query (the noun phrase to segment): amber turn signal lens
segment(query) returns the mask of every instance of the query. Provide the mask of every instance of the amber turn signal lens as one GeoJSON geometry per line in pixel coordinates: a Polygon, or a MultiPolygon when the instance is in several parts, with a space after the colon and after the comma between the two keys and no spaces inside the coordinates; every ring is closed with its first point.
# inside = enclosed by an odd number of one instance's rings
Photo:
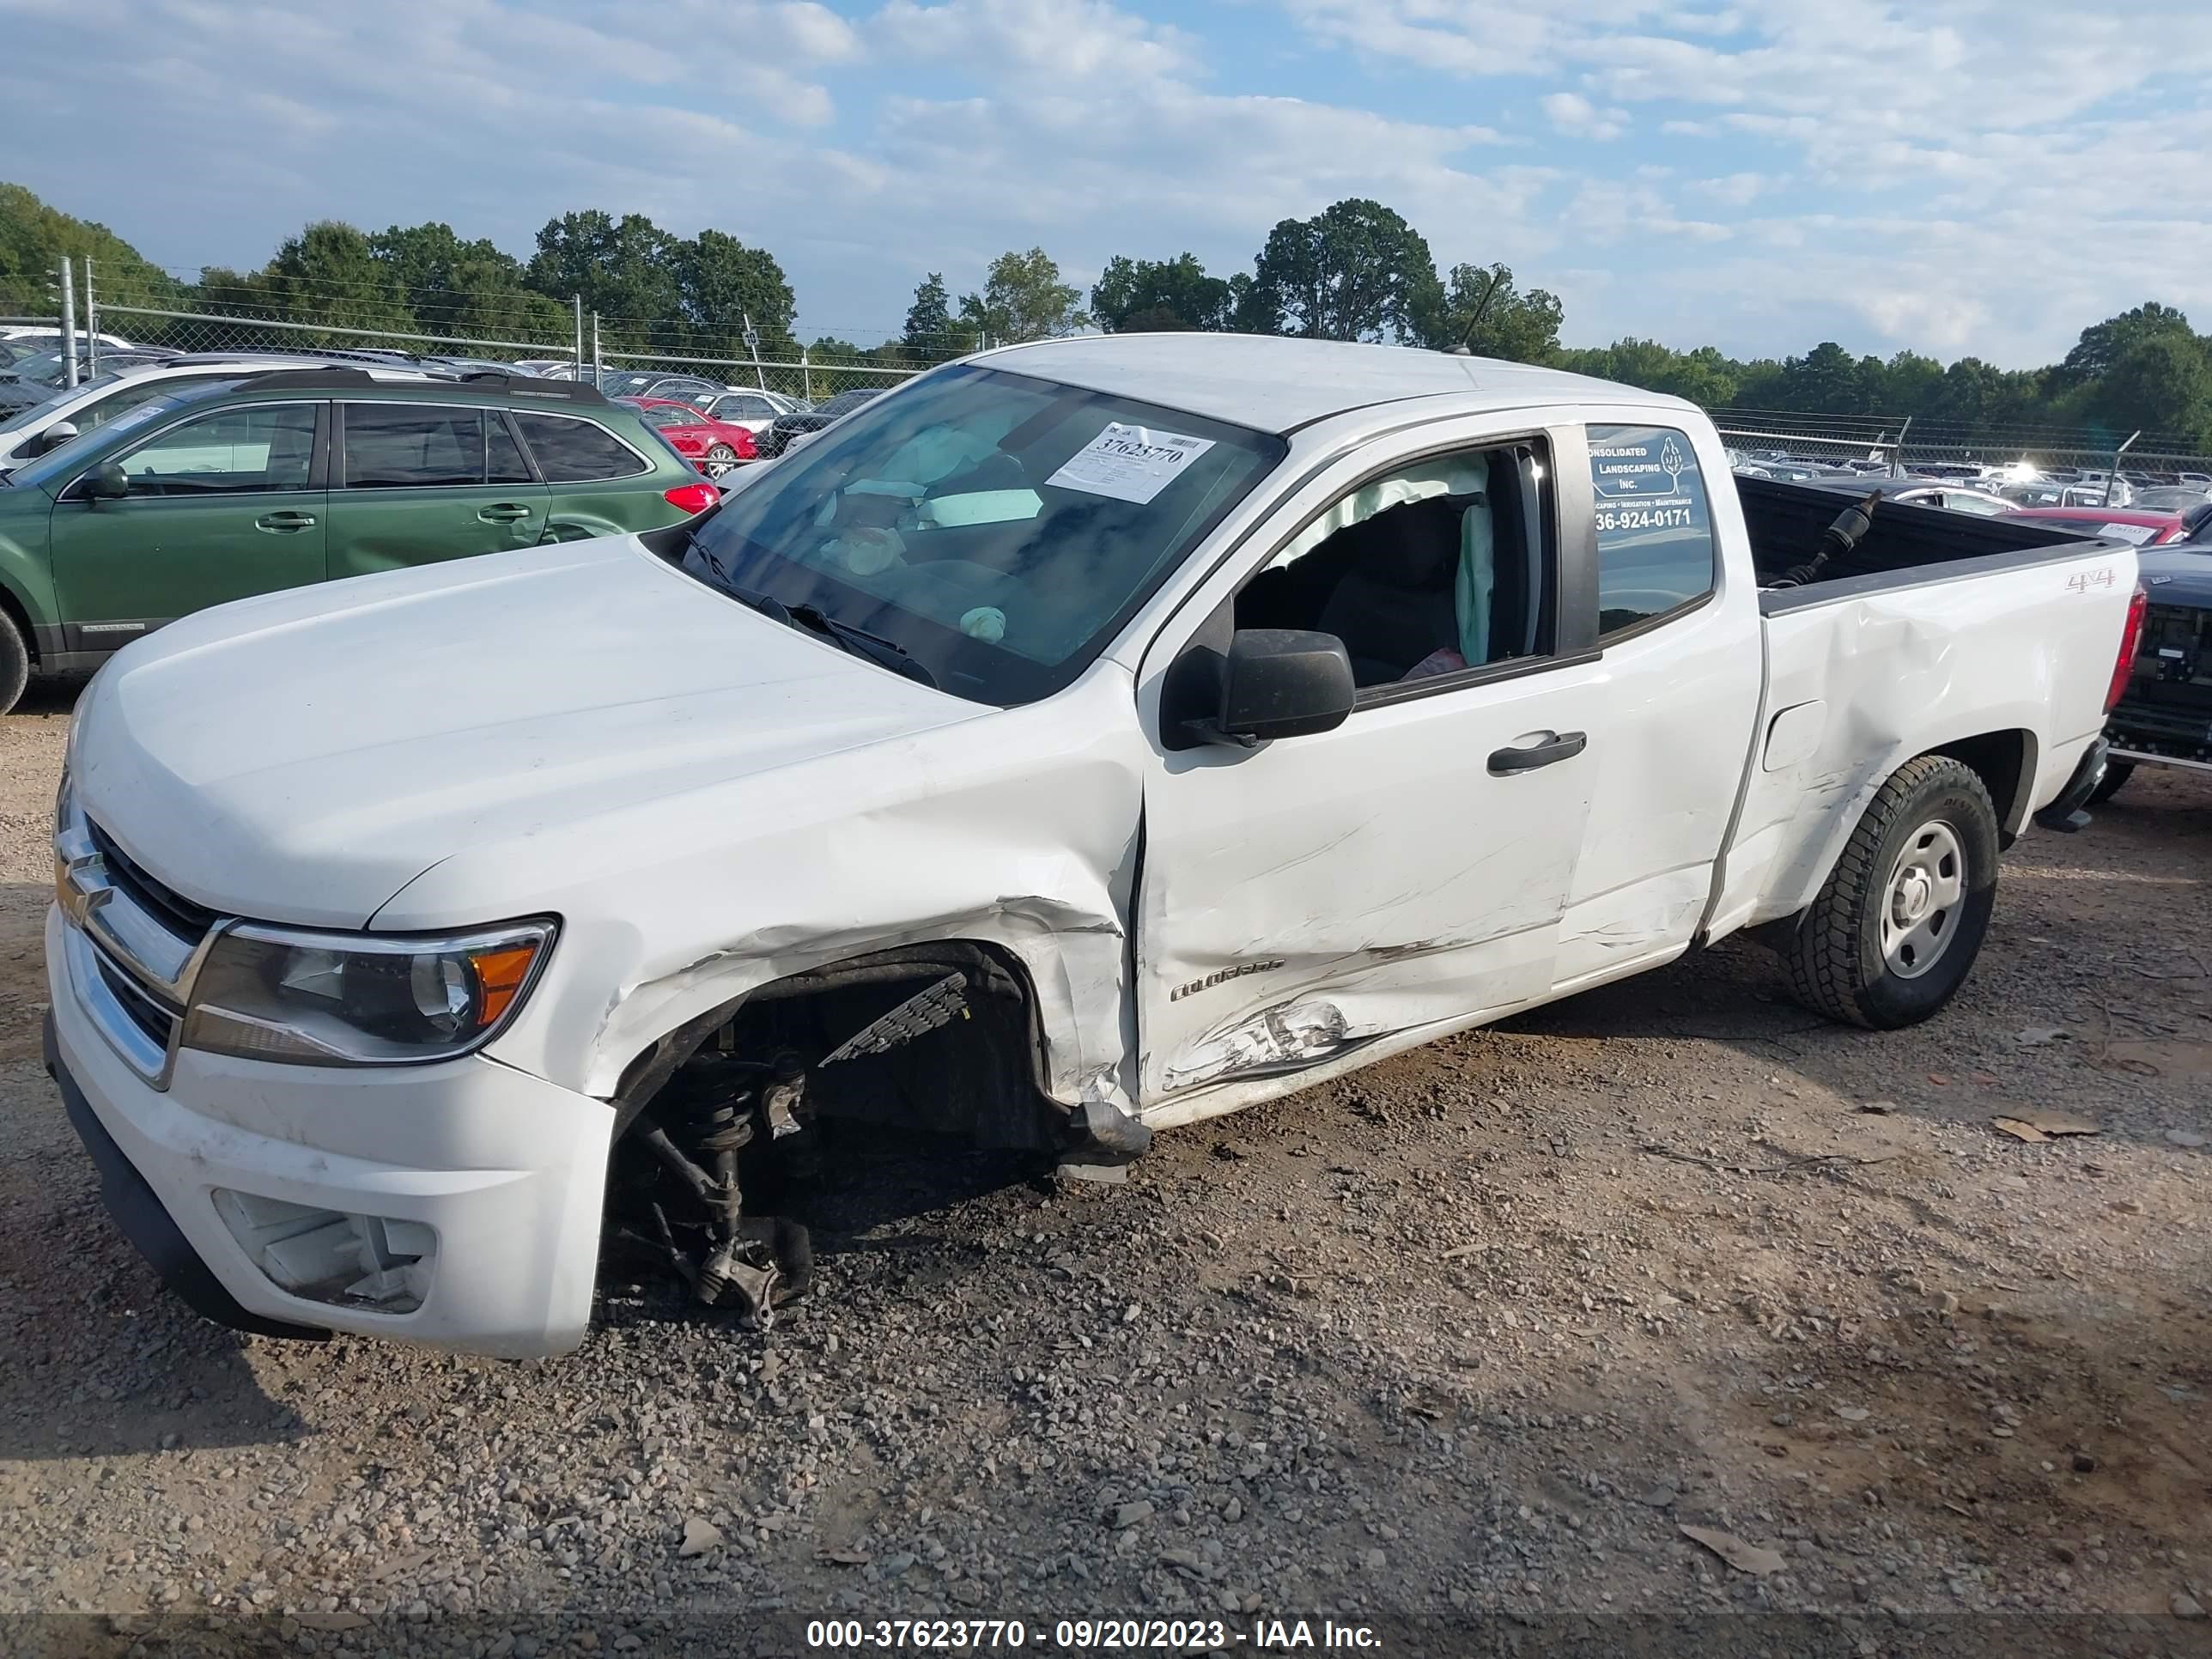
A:
{"type": "Polygon", "coordinates": [[[496,1024],[509,1008],[526,981],[540,946],[535,944],[504,947],[471,955],[469,960],[479,983],[480,1029],[496,1024]]]}

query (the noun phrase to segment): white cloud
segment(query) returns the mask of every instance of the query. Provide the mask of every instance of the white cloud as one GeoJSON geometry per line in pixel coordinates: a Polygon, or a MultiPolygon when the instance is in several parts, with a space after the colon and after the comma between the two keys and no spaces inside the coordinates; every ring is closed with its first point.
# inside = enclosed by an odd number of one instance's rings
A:
{"type": "Polygon", "coordinates": [[[1543,95],[1539,105],[1554,129],[1564,135],[1603,141],[1618,137],[1627,127],[1626,112],[1617,108],[1600,110],[1587,99],[1573,92],[1563,91],[1543,95]]]}
{"type": "Polygon", "coordinates": [[[1764,175],[1753,172],[1737,172],[1724,176],[1703,179],[1694,182],[1689,188],[1701,197],[1723,205],[1741,208],[1747,205],[1763,192],[1773,187],[1774,182],[1764,175]]]}

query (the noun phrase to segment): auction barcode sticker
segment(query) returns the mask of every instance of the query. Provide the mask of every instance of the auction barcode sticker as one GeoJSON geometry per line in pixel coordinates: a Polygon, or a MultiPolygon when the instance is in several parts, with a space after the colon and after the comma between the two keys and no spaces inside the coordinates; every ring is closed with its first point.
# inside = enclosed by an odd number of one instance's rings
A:
{"type": "Polygon", "coordinates": [[[1109,422],[1091,443],[1075,453],[1046,481],[1047,484],[1141,504],[1150,502],[1193,462],[1212,447],[1215,441],[1119,422],[1109,422]]]}

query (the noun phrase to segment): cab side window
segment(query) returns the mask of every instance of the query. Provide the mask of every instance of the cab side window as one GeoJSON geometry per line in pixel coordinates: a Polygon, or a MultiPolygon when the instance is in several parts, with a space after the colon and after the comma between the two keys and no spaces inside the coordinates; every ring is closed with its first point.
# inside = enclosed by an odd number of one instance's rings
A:
{"type": "Polygon", "coordinates": [[[1592,425],[1588,430],[1598,566],[1600,643],[1660,623],[1697,605],[1714,592],[1717,580],[1717,553],[1708,496],[1691,441],[1680,430],[1662,427],[1592,425]]]}
{"type": "Polygon", "coordinates": [[[1310,521],[1237,597],[1235,626],[1312,630],[1335,635],[1345,643],[1363,697],[1430,678],[1550,653],[1553,557],[1545,452],[1534,441],[1425,459],[1361,484],[1310,521]]]}
{"type": "Polygon", "coordinates": [[[252,405],[215,412],[163,433],[120,459],[131,496],[173,496],[305,489],[311,476],[316,417],[314,404],[252,405]]]}

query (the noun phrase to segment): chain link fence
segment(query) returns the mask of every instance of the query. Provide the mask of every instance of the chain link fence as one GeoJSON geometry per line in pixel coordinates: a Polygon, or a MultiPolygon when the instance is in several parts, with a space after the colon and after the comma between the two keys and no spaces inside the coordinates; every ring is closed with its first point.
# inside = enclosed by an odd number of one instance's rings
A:
{"type": "MultiPolygon", "coordinates": [[[[580,331],[499,333],[434,333],[259,315],[111,304],[97,307],[100,329],[161,349],[191,352],[272,351],[343,358],[445,362],[460,368],[507,369],[628,386],[633,370],[684,376],[733,387],[761,389],[811,404],[854,388],[884,389],[922,371],[917,368],[835,357],[817,359],[803,349],[796,357],[708,356],[592,346],[599,319],[585,312],[580,331]]],[[[93,352],[90,362],[118,355],[107,345],[93,352]]]]}
{"type": "Polygon", "coordinates": [[[1726,443],[1752,461],[1842,466],[1870,461],[1895,465],[1904,471],[2005,468],[2023,461],[2044,473],[2137,472],[2160,483],[2195,482],[2184,474],[2212,480],[2212,458],[2197,444],[2167,434],[2116,433],[1990,423],[1930,421],[1904,416],[1838,416],[1723,408],[1711,411],[1726,443]]]}

